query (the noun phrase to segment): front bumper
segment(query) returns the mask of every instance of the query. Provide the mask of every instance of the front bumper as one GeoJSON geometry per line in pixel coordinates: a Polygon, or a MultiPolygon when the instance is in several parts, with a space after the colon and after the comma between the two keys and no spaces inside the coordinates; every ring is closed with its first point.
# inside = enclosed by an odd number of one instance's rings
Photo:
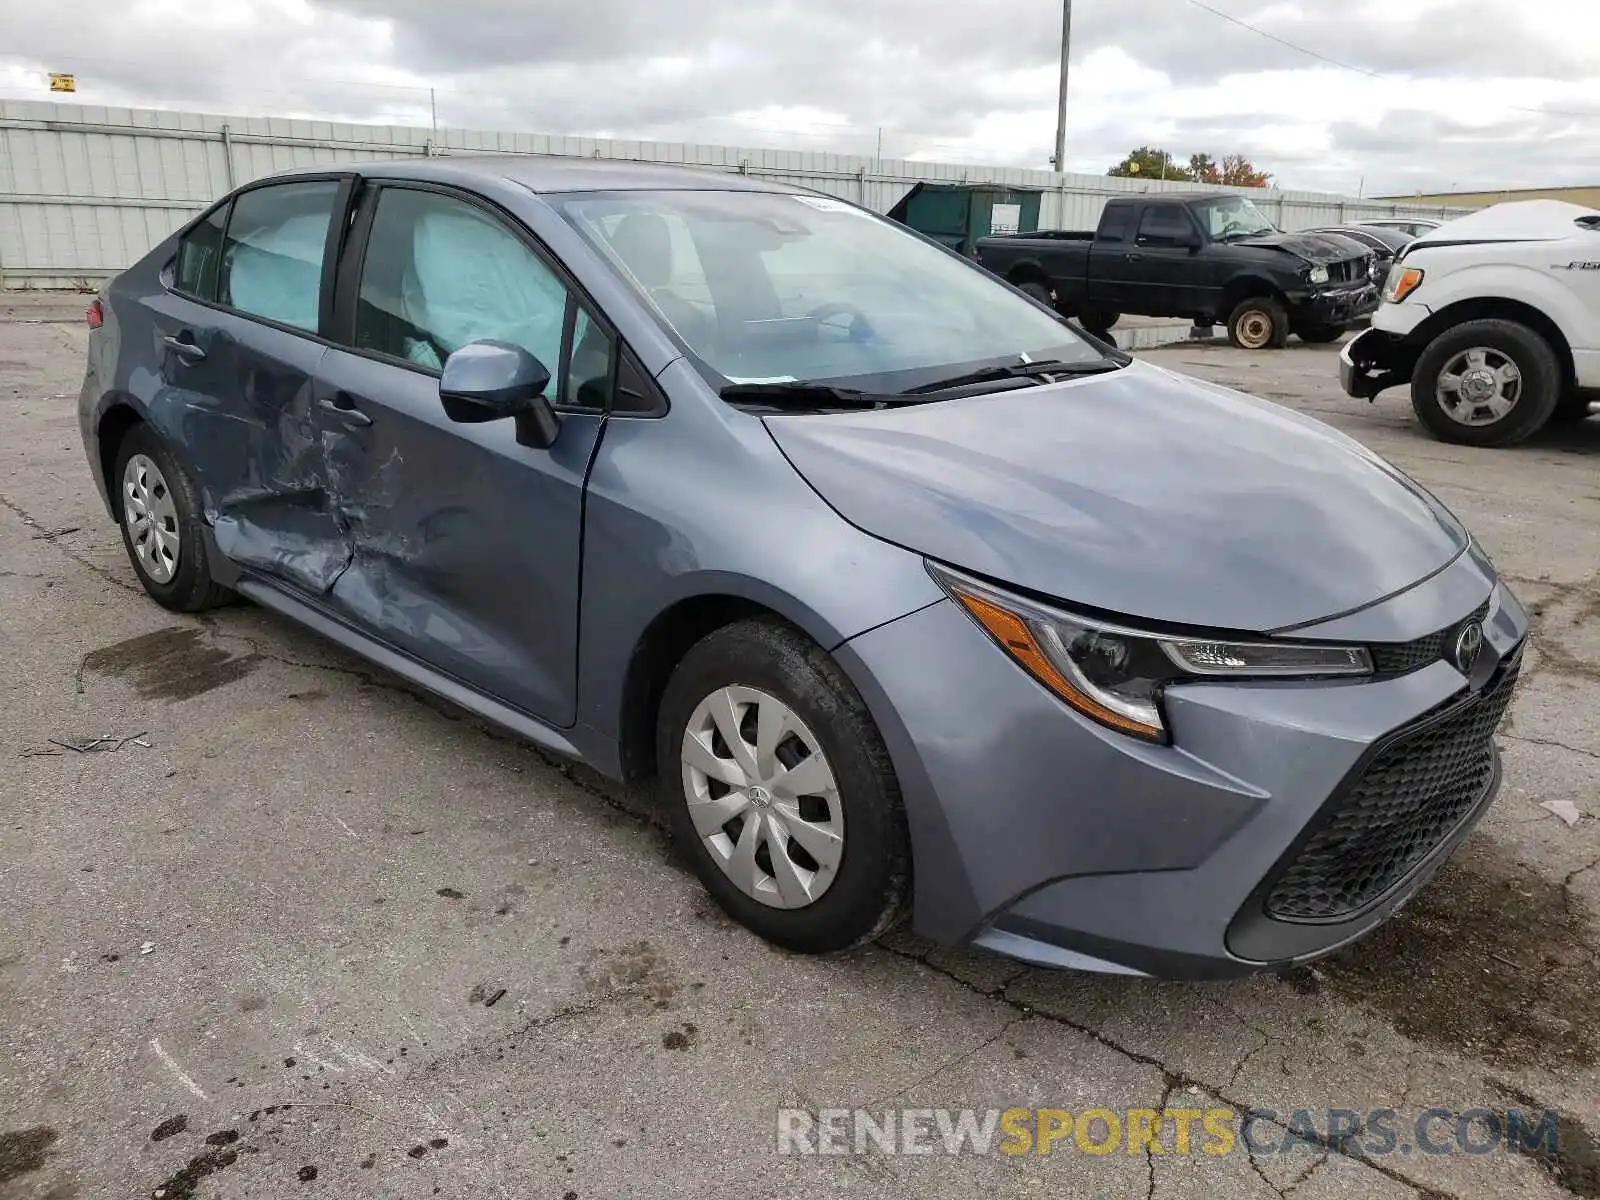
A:
{"type": "Polygon", "coordinates": [[[1371,400],[1388,388],[1409,383],[1421,349],[1398,335],[1379,328],[1370,328],[1345,344],[1340,353],[1340,381],[1342,389],[1351,397],[1371,400]]]}
{"type": "Polygon", "coordinates": [[[1284,919],[1280,884],[1288,866],[1327,826],[1378,757],[1506,681],[1527,631],[1526,615],[1475,551],[1392,601],[1329,624],[1325,635],[1399,643],[1466,619],[1491,594],[1501,598],[1485,622],[1485,646],[1470,681],[1444,660],[1386,679],[1347,681],[1193,684],[1169,689],[1166,707],[1173,743],[1163,747],[1132,741],[1081,718],[1022,673],[952,603],[942,602],[854,639],[838,653],[872,709],[896,764],[913,842],[916,929],[946,945],[970,940],[1018,958],[1050,965],[1190,978],[1231,976],[1325,954],[1378,925],[1428,880],[1491,803],[1500,774],[1485,732],[1479,751],[1493,765],[1482,786],[1405,861],[1403,872],[1356,908],[1324,919],[1284,919]]]}
{"type": "Polygon", "coordinates": [[[1369,281],[1360,284],[1310,293],[1293,306],[1291,316],[1295,321],[1306,324],[1349,326],[1369,316],[1378,309],[1380,301],[1378,288],[1369,281]]]}

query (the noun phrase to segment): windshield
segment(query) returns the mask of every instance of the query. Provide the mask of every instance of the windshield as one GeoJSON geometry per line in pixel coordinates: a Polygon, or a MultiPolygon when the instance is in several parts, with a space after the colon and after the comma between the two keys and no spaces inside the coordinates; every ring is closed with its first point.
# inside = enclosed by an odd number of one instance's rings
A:
{"type": "Polygon", "coordinates": [[[1103,362],[1102,350],[989,275],[884,219],[826,197],[745,191],[643,191],[551,197],[568,220],[605,256],[704,365],[731,384],[825,381],[870,390],[904,390],[972,367],[1026,361],[1103,362]]]}
{"type": "Polygon", "coordinates": [[[1223,240],[1232,236],[1255,236],[1275,232],[1275,228],[1250,200],[1240,197],[1224,197],[1194,206],[1212,240],[1223,240]]]}

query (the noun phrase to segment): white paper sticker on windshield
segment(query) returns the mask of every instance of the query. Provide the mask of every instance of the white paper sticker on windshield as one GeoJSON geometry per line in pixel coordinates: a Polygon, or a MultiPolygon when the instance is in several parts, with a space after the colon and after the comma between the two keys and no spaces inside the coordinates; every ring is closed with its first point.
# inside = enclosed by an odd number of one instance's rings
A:
{"type": "Polygon", "coordinates": [[[807,195],[791,194],[791,198],[801,203],[820,211],[831,212],[838,212],[865,215],[860,208],[830,197],[807,195]]]}

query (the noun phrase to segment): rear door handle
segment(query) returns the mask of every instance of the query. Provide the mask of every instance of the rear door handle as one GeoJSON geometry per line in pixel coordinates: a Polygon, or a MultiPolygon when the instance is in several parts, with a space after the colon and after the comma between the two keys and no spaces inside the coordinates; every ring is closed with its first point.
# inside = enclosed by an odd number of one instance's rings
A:
{"type": "Polygon", "coordinates": [[[206,356],[206,351],[192,340],[188,340],[180,336],[166,336],[162,340],[166,348],[187,361],[196,362],[203,360],[206,356]]]}
{"type": "Polygon", "coordinates": [[[369,427],[373,422],[371,417],[357,409],[347,395],[341,393],[335,397],[325,398],[320,401],[320,406],[346,424],[353,427],[369,427]]]}

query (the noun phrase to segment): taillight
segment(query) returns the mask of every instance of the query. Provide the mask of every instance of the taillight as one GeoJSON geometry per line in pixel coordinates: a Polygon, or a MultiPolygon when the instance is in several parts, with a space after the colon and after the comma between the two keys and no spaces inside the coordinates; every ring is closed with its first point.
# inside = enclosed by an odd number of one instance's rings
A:
{"type": "Polygon", "coordinates": [[[100,299],[95,299],[88,307],[85,314],[88,327],[92,330],[100,329],[104,322],[103,308],[100,299]]]}

